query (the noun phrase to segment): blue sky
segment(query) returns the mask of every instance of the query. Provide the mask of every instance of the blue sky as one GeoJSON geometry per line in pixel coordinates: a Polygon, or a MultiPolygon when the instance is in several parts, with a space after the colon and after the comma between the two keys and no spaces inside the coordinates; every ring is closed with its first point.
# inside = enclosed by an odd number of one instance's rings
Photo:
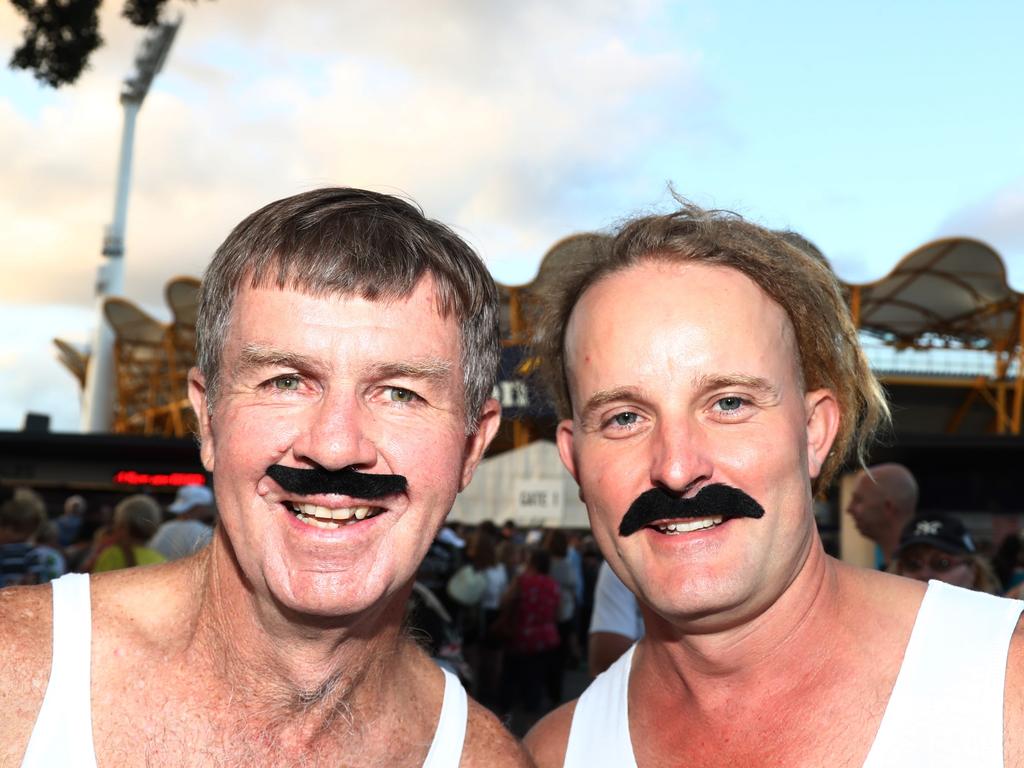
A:
{"type": "MultiPolygon", "coordinates": [[[[968,235],[990,242],[1007,262],[1011,286],[1024,291],[1024,122],[1019,94],[1024,62],[1024,6],[1014,2],[791,3],[682,3],[525,0],[517,4],[401,1],[380,6],[311,0],[301,6],[262,0],[181,3],[185,23],[140,115],[127,237],[126,292],[163,318],[162,286],[176,274],[199,274],[213,249],[241,217],[271,199],[331,183],[408,193],[433,216],[455,225],[480,250],[498,280],[515,285],[530,280],[545,249],[567,233],[607,227],[631,213],[667,205],[666,183],[700,204],[729,208],[774,227],[799,230],[823,249],[843,278],[857,283],[882,277],[908,251],[939,235],[968,235]]],[[[0,289],[0,324],[17,331],[0,340],[0,372],[10,384],[0,401],[0,429],[19,429],[26,409],[51,413],[55,430],[77,429],[77,385],[55,361],[51,337],[85,340],[94,314],[92,291],[103,227],[110,221],[121,114],[116,97],[141,35],[118,16],[120,2],[106,1],[100,29],[108,42],[78,85],[55,92],[43,89],[27,73],[0,70],[0,141],[19,150],[6,158],[0,212],[8,280],[0,289]]],[[[0,5],[0,49],[16,46],[21,22],[6,3],[0,5]]]]}

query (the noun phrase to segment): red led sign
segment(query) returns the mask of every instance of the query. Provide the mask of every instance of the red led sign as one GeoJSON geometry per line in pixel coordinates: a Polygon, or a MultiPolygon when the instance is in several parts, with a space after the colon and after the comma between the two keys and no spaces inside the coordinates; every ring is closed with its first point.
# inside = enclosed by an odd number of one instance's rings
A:
{"type": "Polygon", "coordinates": [[[136,486],[165,486],[178,487],[188,485],[205,485],[206,481],[205,476],[199,473],[142,473],[131,470],[123,470],[116,473],[113,479],[115,483],[136,486]]]}

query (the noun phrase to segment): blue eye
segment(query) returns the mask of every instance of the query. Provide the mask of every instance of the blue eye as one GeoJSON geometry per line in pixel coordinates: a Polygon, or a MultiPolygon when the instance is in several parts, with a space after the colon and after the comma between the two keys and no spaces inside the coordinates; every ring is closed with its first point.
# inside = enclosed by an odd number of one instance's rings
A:
{"type": "Polygon", "coordinates": [[[289,391],[294,391],[298,389],[300,384],[300,378],[295,375],[287,375],[275,379],[272,381],[272,385],[275,389],[289,391]]]}
{"type": "Polygon", "coordinates": [[[612,417],[611,421],[615,426],[626,427],[636,424],[638,416],[635,412],[623,412],[612,417]]]}
{"type": "Polygon", "coordinates": [[[743,406],[744,402],[742,398],[735,396],[730,396],[718,400],[716,404],[722,411],[733,411],[737,410],[743,406]]]}

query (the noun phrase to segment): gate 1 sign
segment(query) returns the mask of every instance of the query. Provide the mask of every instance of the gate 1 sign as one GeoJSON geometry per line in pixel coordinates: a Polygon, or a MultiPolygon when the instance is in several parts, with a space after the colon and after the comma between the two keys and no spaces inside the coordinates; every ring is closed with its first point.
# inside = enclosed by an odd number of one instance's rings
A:
{"type": "Polygon", "coordinates": [[[531,526],[545,524],[561,525],[564,512],[563,485],[561,480],[541,479],[517,479],[513,485],[516,502],[516,520],[519,525],[531,526]]]}

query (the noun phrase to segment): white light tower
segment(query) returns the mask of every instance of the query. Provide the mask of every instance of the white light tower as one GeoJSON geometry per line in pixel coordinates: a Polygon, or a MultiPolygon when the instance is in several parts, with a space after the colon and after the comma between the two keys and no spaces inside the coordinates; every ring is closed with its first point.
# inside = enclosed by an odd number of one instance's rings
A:
{"type": "Polygon", "coordinates": [[[106,297],[121,295],[123,288],[123,269],[124,239],[136,116],[154,78],[161,69],[181,22],[180,18],[172,22],[158,24],[147,33],[135,58],[136,72],[124,81],[120,100],[125,110],[113,220],[105,234],[102,252],[105,259],[98,268],[96,289],[97,323],[93,340],[82,404],[81,428],[83,432],[107,432],[111,431],[114,387],[113,356],[113,334],[102,312],[106,297]]]}

